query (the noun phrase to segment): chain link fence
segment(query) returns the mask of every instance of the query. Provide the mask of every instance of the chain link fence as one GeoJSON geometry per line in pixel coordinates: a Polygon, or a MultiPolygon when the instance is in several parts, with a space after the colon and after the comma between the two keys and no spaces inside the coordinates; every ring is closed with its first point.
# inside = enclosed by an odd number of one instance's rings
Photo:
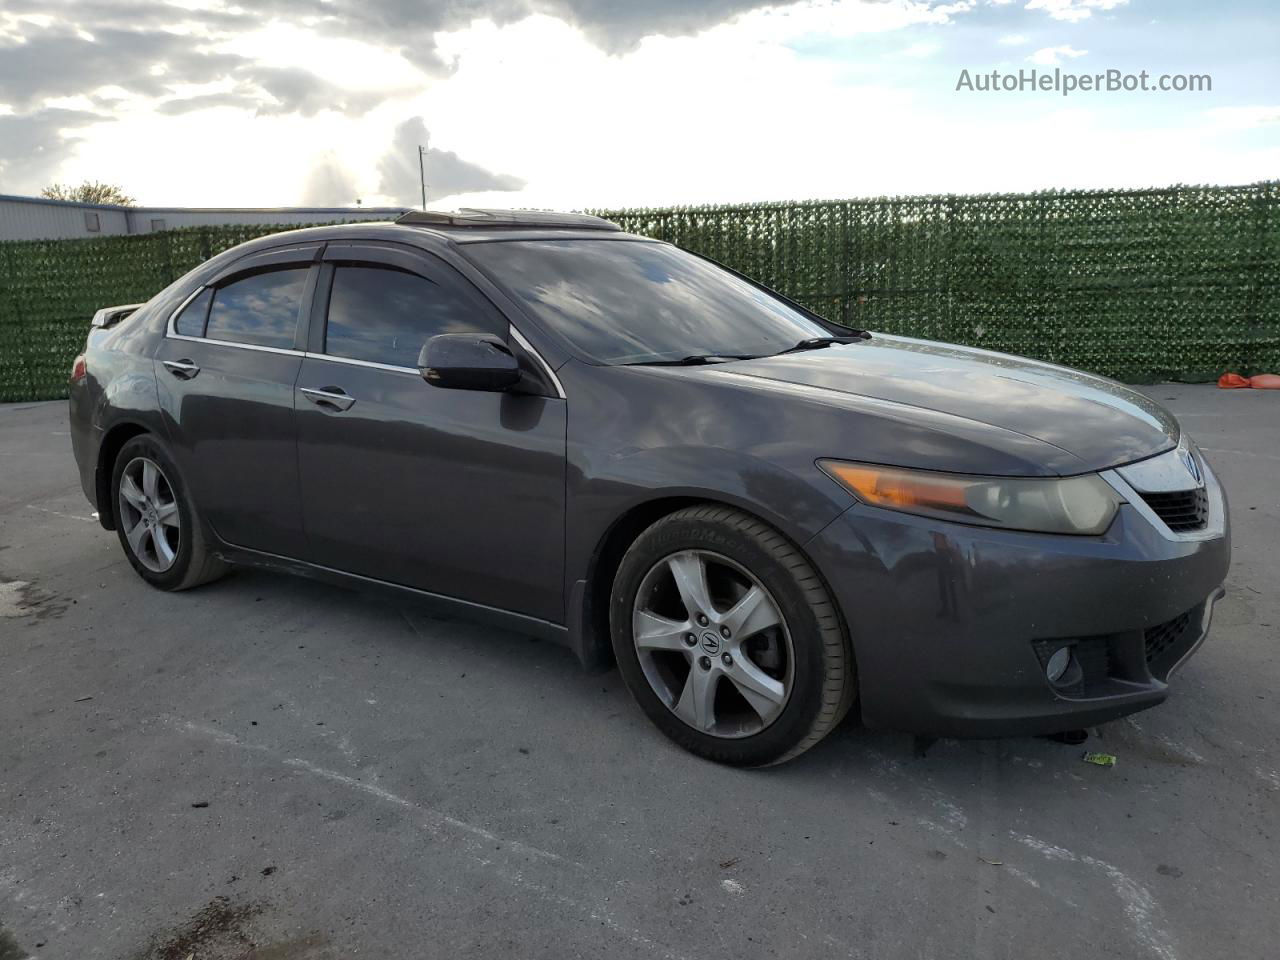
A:
{"type": "MultiPolygon", "coordinates": [[[[1183,187],[1138,191],[1068,191],[1015,195],[949,195],[833,201],[595,211],[633,232],[659,238],[714,258],[794,298],[824,316],[853,326],[1025,355],[1134,382],[1215,379],[1222,371],[1280,372],[1280,181],[1237,187],[1183,187]]],[[[0,402],[64,397],[70,364],[85,340],[89,318],[99,307],[145,300],[177,277],[222,249],[280,228],[231,225],[101,239],[0,243],[0,402]]]]}

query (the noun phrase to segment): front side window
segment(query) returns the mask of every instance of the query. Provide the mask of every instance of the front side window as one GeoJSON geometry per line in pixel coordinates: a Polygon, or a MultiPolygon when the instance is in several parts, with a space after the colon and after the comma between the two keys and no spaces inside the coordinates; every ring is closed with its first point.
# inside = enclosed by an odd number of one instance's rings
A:
{"type": "Polygon", "coordinates": [[[328,355],[410,368],[416,367],[423,345],[436,334],[474,332],[501,333],[491,314],[482,310],[474,300],[451,287],[402,270],[368,265],[340,264],[335,267],[326,328],[325,351],[328,355]]]}
{"type": "Polygon", "coordinates": [[[214,290],[205,336],[211,339],[254,345],[288,349],[293,347],[301,302],[309,267],[293,267],[244,277],[214,290]]]}
{"type": "Polygon", "coordinates": [[[175,332],[184,336],[203,337],[213,293],[212,289],[206,288],[187,304],[178,316],[175,323],[175,332]]]}
{"type": "Polygon", "coordinates": [[[700,355],[732,357],[773,354],[795,346],[800,340],[831,335],[831,331],[785,302],[709,262],[667,244],[639,241],[577,239],[500,241],[467,244],[466,253],[535,314],[592,359],[605,364],[658,362],[700,355]]]}

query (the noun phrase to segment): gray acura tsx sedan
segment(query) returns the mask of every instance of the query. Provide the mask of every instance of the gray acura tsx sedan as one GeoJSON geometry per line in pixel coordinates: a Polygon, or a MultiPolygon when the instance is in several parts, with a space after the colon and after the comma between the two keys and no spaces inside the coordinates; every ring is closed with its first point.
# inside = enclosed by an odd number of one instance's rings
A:
{"type": "Polygon", "coordinates": [[[699,755],[742,766],[781,762],[813,746],[853,708],[865,723],[933,736],[1047,734],[1110,720],[1162,702],[1174,671],[1203,640],[1230,561],[1225,497],[1213,471],[1170,414],[1140,393],[1108,380],[1034,360],[842,327],[714,262],[590,216],[470,210],[405,214],[398,222],[304,229],[256,239],[215,256],[141,305],[100,310],[72,374],[69,418],[83,488],[142,580],[175,591],[213,580],[235,564],[265,565],[423,601],[563,642],[590,668],[615,662],[638,704],[669,738],[699,755]]]}

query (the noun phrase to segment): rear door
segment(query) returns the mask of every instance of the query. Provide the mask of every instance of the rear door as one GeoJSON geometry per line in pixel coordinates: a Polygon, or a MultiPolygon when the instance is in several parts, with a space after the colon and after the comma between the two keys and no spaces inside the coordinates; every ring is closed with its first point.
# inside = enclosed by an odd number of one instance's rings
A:
{"type": "Polygon", "coordinates": [[[486,332],[510,339],[508,320],[452,266],[423,252],[390,244],[330,244],[325,252],[308,353],[299,376],[296,402],[303,517],[313,563],[556,622],[563,622],[563,564],[566,404],[549,382],[543,396],[454,390],[428,386],[415,364],[426,339],[438,333],[486,332]]]}
{"type": "Polygon", "coordinates": [[[308,315],[319,271],[320,244],[306,244],[256,253],[232,264],[176,311],[156,355],[156,374],[174,453],[199,509],[220,538],[232,544],[287,556],[298,556],[303,548],[294,416],[294,387],[302,362],[305,332],[301,319],[308,315]]]}

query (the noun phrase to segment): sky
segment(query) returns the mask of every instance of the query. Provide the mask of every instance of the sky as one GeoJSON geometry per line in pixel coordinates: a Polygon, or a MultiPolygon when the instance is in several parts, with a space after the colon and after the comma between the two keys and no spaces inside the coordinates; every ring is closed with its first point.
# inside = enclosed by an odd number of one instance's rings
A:
{"type": "Polygon", "coordinates": [[[806,0],[768,4],[750,0],[244,0],[0,0],[0,193],[33,194],[52,182],[114,182],[146,206],[420,205],[418,146],[424,146],[429,205],[580,209],[958,192],[1244,183],[1280,177],[1280,1],[1267,0],[806,0]],[[1212,89],[1195,91],[980,90],[978,77],[1058,69],[1074,74],[1209,75],[1212,89]]]}

